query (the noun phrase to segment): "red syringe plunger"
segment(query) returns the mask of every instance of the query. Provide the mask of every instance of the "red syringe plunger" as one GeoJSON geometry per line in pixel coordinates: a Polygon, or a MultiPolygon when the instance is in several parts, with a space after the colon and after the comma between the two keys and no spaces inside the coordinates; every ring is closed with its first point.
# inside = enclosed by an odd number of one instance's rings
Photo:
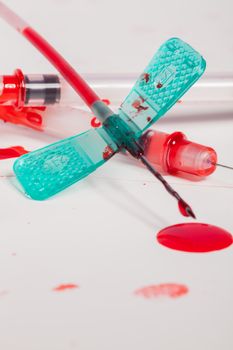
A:
{"type": "Polygon", "coordinates": [[[217,154],[213,148],[189,141],[182,132],[175,132],[171,134],[153,130],[149,130],[143,137],[142,141],[144,146],[145,153],[144,153],[148,160],[153,164],[160,167],[162,171],[173,174],[180,172],[182,173],[194,175],[200,177],[204,177],[209,175],[215,171],[217,163],[217,154]]]}

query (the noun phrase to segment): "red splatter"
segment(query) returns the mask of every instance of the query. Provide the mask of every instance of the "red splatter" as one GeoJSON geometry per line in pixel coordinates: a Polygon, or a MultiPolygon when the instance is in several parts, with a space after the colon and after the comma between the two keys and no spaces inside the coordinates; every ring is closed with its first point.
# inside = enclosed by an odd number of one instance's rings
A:
{"type": "Polygon", "coordinates": [[[96,117],[93,117],[91,120],[91,126],[95,128],[97,128],[101,126],[101,122],[98,121],[96,117]]]}
{"type": "Polygon", "coordinates": [[[149,73],[144,73],[142,76],[142,80],[146,80],[145,81],[147,84],[148,82],[150,78],[150,77],[149,73]]]}
{"type": "Polygon", "coordinates": [[[163,84],[160,82],[158,82],[156,87],[159,89],[163,87],[163,84]]]}
{"type": "Polygon", "coordinates": [[[150,122],[151,121],[151,117],[147,117],[147,121],[150,122]]]}
{"type": "Polygon", "coordinates": [[[143,297],[147,299],[150,299],[163,296],[174,298],[180,297],[188,293],[188,289],[189,288],[184,285],[180,284],[169,283],[165,283],[167,284],[152,285],[144,287],[135,291],[134,293],[135,295],[143,297]]]}
{"type": "Polygon", "coordinates": [[[179,101],[175,102],[179,104],[183,102],[182,100],[178,100],[179,101]]]}
{"type": "Polygon", "coordinates": [[[231,234],[225,230],[216,226],[200,223],[184,223],[167,227],[160,231],[157,235],[157,239],[159,243],[169,248],[182,251],[191,252],[209,252],[223,249],[228,247],[233,243],[233,239],[231,234]]]}
{"type": "Polygon", "coordinates": [[[111,103],[109,99],[102,99],[102,103],[103,101],[106,105],[110,105],[110,103],[111,103]]]}
{"type": "Polygon", "coordinates": [[[147,110],[148,108],[148,106],[144,106],[140,103],[142,103],[145,101],[143,100],[144,101],[136,100],[132,103],[132,105],[137,111],[138,112],[142,111],[143,110],[147,110]]]}
{"type": "Polygon", "coordinates": [[[20,156],[29,152],[22,147],[20,146],[11,146],[13,147],[5,148],[0,148],[0,160],[11,158],[19,157],[20,156]]]}
{"type": "Polygon", "coordinates": [[[107,160],[109,157],[110,159],[110,157],[113,153],[113,151],[111,147],[110,146],[106,146],[103,153],[103,159],[107,160]]]}
{"type": "Polygon", "coordinates": [[[75,284],[71,284],[71,283],[69,284],[63,284],[56,286],[58,287],[53,288],[53,292],[54,291],[62,292],[67,290],[79,288],[79,286],[75,284]]]}

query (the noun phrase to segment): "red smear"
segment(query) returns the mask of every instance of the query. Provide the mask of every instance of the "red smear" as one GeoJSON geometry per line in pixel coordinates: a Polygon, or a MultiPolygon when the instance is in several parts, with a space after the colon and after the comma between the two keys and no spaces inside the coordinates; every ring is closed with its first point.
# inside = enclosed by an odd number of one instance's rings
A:
{"type": "Polygon", "coordinates": [[[142,105],[140,100],[135,100],[132,104],[132,105],[137,111],[138,112],[142,111],[143,110],[147,110],[148,108],[149,107],[145,106],[142,105]]]}
{"type": "Polygon", "coordinates": [[[169,248],[176,250],[190,252],[209,252],[223,249],[228,247],[233,243],[233,239],[231,234],[225,230],[216,226],[200,223],[184,223],[167,227],[160,231],[157,235],[157,239],[159,243],[169,248]]]}
{"type": "Polygon", "coordinates": [[[142,80],[146,80],[145,81],[147,84],[150,78],[150,75],[148,73],[144,73],[142,76],[142,80]]]}
{"type": "Polygon", "coordinates": [[[106,160],[109,158],[110,158],[110,157],[113,153],[113,151],[111,147],[110,146],[106,146],[103,153],[103,159],[106,160]]]}
{"type": "Polygon", "coordinates": [[[57,287],[53,288],[53,291],[62,292],[67,290],[79,288],[79,286],[75,284],[63,284],[59,285],[57,287]]]}
{"type": "Polygon", "coordinates": [[[13,147],[5,148],[0,148],[0,160],[11,158],[19,157],[20,156],[29,152],[22,147],[20,146],[11,146],[13,147]]]}
{"type": "Polygon", "coordinates": [[[163,84],[159,82],[158,82],[156,87],[159,89],[163,87],[163,84]]]}
{"type": "Polygon", "coordinates": [[[97,128],[101,126],[101,122],[98,121],[96,117],[93,117],[91,120],[91,126],[95,128],[97,128]]]}
{"type": "Polygon", "coordinates": [[[106,105],[110,105],[110,103],[111,103],[109,99],[102,99],[102,103],[103,101],[106,105]]]}
{"type": "Polygon", "coordinates": [[[179,100],[175,103],[179,103],[179,104],[183,102],[182,100],[179,100]]]}
{"type": "Polygon", "coordinates": [[[151,117],[147,117],[147,121],[150,122],[151,121],[151,117]]]}
{"type": "Polygon", "coordinates": [[[150,299],[163,296],[174,298],[180,297],[188,293],[188,289],[189,288],[184,285],[180,284],[169,283],[165,283],[167,284],[152,285],[144,287],[135,291],[134,293],[135,295],[143,297],[147,299],[150,299]]]}

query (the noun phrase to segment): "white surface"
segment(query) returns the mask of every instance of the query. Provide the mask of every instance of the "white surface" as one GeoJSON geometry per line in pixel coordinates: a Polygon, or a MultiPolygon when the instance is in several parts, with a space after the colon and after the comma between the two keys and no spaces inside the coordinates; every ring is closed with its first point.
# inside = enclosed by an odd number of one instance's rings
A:
{"type": "MultiPolygon", "coordinates": [[[[91,176],[59,195],[45,202],[29,201],[11,185],[12,178],[0,178],[1,205],[0,292],[0,348],[6,350],[63,350],[70,349],[93,350],[143,349],[176,350],[231,350],[233,346],[232,325],[233,320],[232,303],[233,282],[232,271],[232,248],[209,254],[188,254],[169,250],[156,243],[155,236],[159,229],[172,224],[189,221],[179,215],[175,202],[151,176],[147,171],[124,157],[117,156],[91,176]],[[170,282],[186,284],[190,291],[188,295],[174,300],[168,298],[147,300],[133,296],[133,291],[144,286],[170,282]],[[62,283],[77,283],[81,288],[61,293],[52,292],[52,288],[62,283]]],[[[6,2],[35,24],[81,71],[92,72],[141,71],[160,43],[169,36],[182,36],[206,56],[211,70],[216,71],[231,69],[232,59],[232,47],[226,38],[232,28],[230,5],[230,1],[198,1],[194,3],[180,1],[157,3],[150,1],[107,2],[81,1],[47,1],[33,2],[12,0],[6,2]],[[86,44],[92,39],[91,28],[100,39],[92,41],[92,48],[86,44]],[[84,24],[87,17],[89,29],[84,34],[84,24]],[[109,11],[106,25],[102,22],[109,11]],[[117,15],[123,18],[117,22],[117,15]],[[100,12],[105,8],[105,16],[100,12]]],[[[175,105],[173,118],[164,118],[157,123],[157,128],[166,131],[182,130],[193,140],[215,147],[223,164],[233,164],[232,107],[210,105],[204,111],[201,105],[185,112],[185,104],[175,105]]],[[[198,217],[198,221],[215,224],[233,232],[232,218],[233,194],[232,173],[221,169],[204,182],[193,183],[176,178],[168,177],[177,190],[189,201],[198,217]]],[[[3,72],[11,71],[17,66],[34,73],[52,69],[19,35],[0,22],[1,42],[2,46],[1,65],[3,72]],[[20,50],[13,56],[13,48],[20,50]]],[[[23,145],[30,150],[53,140],[47,136],[16,128],[2,123],[0,127],[1,147],[16,144],[23,145]]],[[[0,172],[4,173],[6,163],[0,162],[0,172]]]]}

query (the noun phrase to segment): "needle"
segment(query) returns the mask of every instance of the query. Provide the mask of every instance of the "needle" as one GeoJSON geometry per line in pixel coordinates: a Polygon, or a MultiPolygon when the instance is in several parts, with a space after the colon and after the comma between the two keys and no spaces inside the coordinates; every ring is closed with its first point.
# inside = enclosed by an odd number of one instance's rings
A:
{"type": "Polygon", "coordinates": [[[214,165],[218,166],[232,170],[233,170],[233,167],[232,167],[225,165],[217,163],[214,163],[214,165]]]}
{"type": "Polygon", "coordinates": [[[142,162],[153,175],[163,184],[165,188],[171,195],[177,199],[179,208],[180,211],[183,216],[190,216],[194,218],[195,219],[196,218],[191,208],[180,196],[169,184],[164,178],[148,161],[142,154],[140,157],[140,158],[142,162]]]}

